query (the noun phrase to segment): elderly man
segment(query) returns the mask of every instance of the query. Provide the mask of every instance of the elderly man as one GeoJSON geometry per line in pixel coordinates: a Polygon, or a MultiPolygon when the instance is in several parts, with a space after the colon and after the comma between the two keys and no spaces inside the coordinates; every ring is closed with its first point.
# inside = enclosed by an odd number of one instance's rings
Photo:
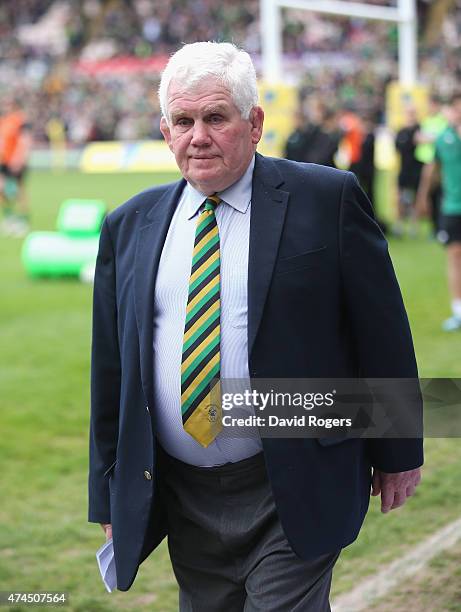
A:
{"type": "Polygon", "coordinates": [[[422,453],[421,440],[293,439],[225,436],[217,410],[208,397],[213,380],[259,378],[416,377],[417,372],[408,322],[385,243],[368,202],[352,174],[324,167],[263,157],[255,152],[263,129],[263,110],[258,106],[255,72],[248,54],[227,43],[202,42],[184,46],[170,60],[162,76],[159,93],[162,110],[161,129],[184,179],[140,193],[108,216],[103,227],[95,277],[90,458],[90,521],[101,523],[109,538],[113,533],[118,589],[128,590],[141,563],[167,534],[169,551],[180,590],[180,611],[327,611],[332,569],[342,549],[356,539],[368,507],[371,485],[375,494],[381,494],[384,513],[402,505],[418,484],[422,453]]]}

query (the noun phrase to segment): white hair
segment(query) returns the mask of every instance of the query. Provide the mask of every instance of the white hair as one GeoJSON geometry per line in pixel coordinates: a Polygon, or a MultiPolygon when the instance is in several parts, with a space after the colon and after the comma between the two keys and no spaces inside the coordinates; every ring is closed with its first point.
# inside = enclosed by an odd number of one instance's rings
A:
{"type": "Polygon", "coordinates": [[[163,117],[170,123],[170,118],[168,104],[168,90],[172,81],[178,81],[185,90],[193,90],[195,86],[209,79],[215,79],[228,90],[234,103],[239,110],[243,119],[248,119],[252,108],[258,104],[258,95],[255,69],[248,53],[227,42],[221,43],[207,41],[209,42],[198,42],[185,45],[171,56],[162,74],[158,94],[163,117]]]}

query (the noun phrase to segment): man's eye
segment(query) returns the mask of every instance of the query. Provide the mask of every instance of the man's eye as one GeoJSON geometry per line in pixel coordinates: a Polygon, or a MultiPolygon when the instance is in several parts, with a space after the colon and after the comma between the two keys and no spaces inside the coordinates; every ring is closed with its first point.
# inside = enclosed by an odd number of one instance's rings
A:
{"type": "Polygon", "coordinates": [[[176,125],[183,127],[189,126],[191,124],[191,120],[186,118],[181,118],[177,120],[176,125]]]}
{"type": "Polygon", "coordinates": [[[211,123],[220,123],[223,119],[224,118],[220,115],[216,114],[212,115],[211,115],[209,120],[210,120],[211,123]]]}

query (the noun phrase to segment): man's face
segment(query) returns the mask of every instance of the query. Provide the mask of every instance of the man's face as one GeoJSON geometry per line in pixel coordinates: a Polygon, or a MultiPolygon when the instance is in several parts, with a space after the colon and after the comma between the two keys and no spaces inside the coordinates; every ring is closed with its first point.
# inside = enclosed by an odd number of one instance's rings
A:
{"type": "Polygon", "coordinates": [[[184,178],[198,190],[207,195],[226,189],[243,175],[254,153],[257,144],[261,138],[264,114],[260,107],[253,107],[248,120],[242,118],[227,89],[215,81],[208,82],[188,91],[182,88],[180,84],[173,81],[168,91],[170,126],[163,117],[160,126],[163,135],[169,147],[175,156],[177,164],[184,178]]]}

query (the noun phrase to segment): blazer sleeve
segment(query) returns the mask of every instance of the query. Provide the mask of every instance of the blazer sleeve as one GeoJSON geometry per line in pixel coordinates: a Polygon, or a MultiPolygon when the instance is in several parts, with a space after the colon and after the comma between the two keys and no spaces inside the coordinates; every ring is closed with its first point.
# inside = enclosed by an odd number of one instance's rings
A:
{"type": "Polygon", "coordinates": [[[89,522],[111,523],[110,512],[109,473],[115,462],[118,437],[118,431],[121,373],[121,367],[117,328],[115,257],[110,234],[108,217],[103,224],[101,233],[95,273],[93,301],[93,317],[91,371],[91,407],[89,449],[89,513],[88,518],[89,522]]]}
{"type": "MultiPolygon", "coordinates": [[[[410,327],[399,287],[388,251],[387,243],[374,217],[372,206],[352,173],[347,173],[343,188],[339,220],[339,238],[342,281],[347,311],[347,318],[350,324],[360,366],[360,377],[365,378],[418,378],[418,373],[410,327]]],[[[386,472],[401,472],[419,467],[423,462],[423,443],[421,438],[406,438],[398,439],[383,438],[366,440],[372,466],[386,472]]],[[[422,431],[422,400],[415,411],[422,431]]]]}

